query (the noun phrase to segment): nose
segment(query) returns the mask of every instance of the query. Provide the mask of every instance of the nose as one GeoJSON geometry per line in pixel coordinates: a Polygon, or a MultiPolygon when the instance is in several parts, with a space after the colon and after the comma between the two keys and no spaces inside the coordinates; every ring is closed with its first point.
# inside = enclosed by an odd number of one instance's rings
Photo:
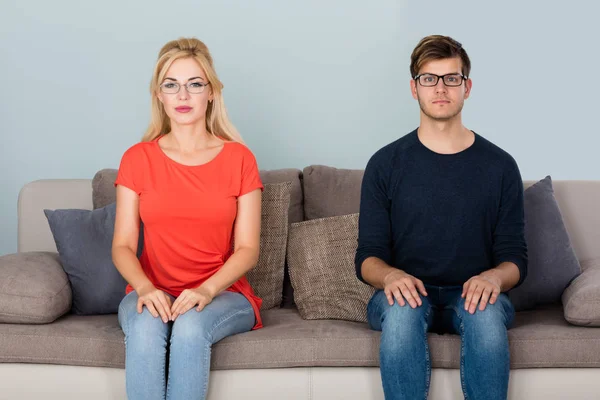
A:
{"type": "Polygon", "coordinates": [[[186,87],[182,85],[178,93],[178,99],[181,100],[187,100],[190,96],[186,87]]]}
{"type": "Polygon", "coordinates": [[[443,93],[447,92],[447,88],[442,78],[439,78],[435,88],[436,93],[443,93]]]}

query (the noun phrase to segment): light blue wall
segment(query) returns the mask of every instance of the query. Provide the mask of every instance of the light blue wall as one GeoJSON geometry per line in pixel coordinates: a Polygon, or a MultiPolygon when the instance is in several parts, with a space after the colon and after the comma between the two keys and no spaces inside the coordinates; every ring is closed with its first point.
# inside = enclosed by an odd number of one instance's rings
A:
{"type": "Polygon", "coordinates": [[[550,173],[555,179],[600,179],[598,125],[600,91],[598,46],[600,5],[593,1],[545,2],[505,1],[492,3],[480,1],[431,2],[390,0],[214,1],[86,1],[0,1],[0,95],[1,137],[0,254],[16,251],[16,202],[19,189],[29,181],[45,178],[90,178],[101,168],[116,167],[124,150],[140,139],[149,118],[148,84],[157,52],[166,41],[182,36],[195,36],[208,43],[225,87],[225,100],[232,119],[256,155],[261,168],[268,169],[324,164],[342,168],[363,168],[372,152],[418,126],[418,106],[409,93],[409,55],[420,38],[435,33],[450,35],[463,43],[472,60],[473,92],[463,111],[465,124],[510,152],[518,161],[524,179],[539,179],[550,173]]]}

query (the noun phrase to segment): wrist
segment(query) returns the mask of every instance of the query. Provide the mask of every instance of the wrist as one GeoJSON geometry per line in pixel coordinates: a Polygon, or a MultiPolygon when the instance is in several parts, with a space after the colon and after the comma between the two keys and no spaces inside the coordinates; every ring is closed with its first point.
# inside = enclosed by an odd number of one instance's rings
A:
{"type": "Polygon", "coordinates": [[[490,282],[497,285],[500,289],[501,293],[503,290],[504,292],[503,281],[500,274],[496,271],[492,269],[484,272],[480,274],[481,277],[490,282]]]}

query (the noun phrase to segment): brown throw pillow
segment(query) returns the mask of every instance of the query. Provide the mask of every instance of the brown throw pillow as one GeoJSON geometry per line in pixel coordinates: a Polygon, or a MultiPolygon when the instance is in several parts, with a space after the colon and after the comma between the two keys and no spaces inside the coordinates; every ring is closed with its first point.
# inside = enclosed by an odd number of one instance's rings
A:
{"type": "Polygon", "coordinates": [[[255,292],[263,301],[261,309],[265,310],[280,306],[282,299],[285,260],[288,235],[288,212],[292,182],[284,182],[273,184],[265,184],[262,196],[261,230],[260,241],[260,251],[257,265],[247,273],[247,278],[255,292]]]}
{"type": "Polygon", "coordinates": [[[367,322],[366,313],[367,305],[375,289],[359,281],[355,273],[354,260],[358,235],[358,213],[318,219],[292,224],[290,228],[288,246],[288,263],[296,304],[303,319],[337,319],[363,322],[367,322]]]}

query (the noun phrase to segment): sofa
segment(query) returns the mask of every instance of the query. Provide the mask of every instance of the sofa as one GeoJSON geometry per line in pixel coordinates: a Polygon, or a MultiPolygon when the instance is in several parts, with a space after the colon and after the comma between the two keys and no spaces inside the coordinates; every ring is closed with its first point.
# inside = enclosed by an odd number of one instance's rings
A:
{"type": "MultiPolygon", "coordinates": [[[[237,399],[329,400],[334,399],[384,399],[378,365],[379,332],[371,331],[365,323],[335,319],[307,320],[302,318],[293,300],[293,289],[286,270],[281,306],[262,312],[264,328],[226,338],[213,347],[208,398],[212,400],[237,399]]],[[[123,337],[116,314],[81,316],[67,312],[49,324],[0,323],[0,399],[125,399],[125,355],[123,337]]],[[[511,358],[509,399],[600,399],[600,327],[578,326],[566,320],[567,304],[556,303],[517,313],[509,335],[511,358]]],[[[57,249],[43,210],[64,208],[93,209],[93,190],[113,185],[115,170],[103,170],[93,179],[38,180],[25,185],[18,197],[18,253],[56,254],[57,249]]],[[[290,223],[358,212],[362,171],[337,169],[323,166],[309,166],[303,170],[287,169],[260,172],[264,183],[292,182],[288,219],[290,223]]],[[[554,192],[583,273],[569,284],[576,290],[583,284],[600,284],[600,181],[554,181],[554,192]]],[[[458,336],[430,334],[429,339],[433,367],[429,399],[463,399],[459,376],[460,340],[458,336]]],[[[524,181],[525,188],[533,185],[534,181],[524,181]]]]}

